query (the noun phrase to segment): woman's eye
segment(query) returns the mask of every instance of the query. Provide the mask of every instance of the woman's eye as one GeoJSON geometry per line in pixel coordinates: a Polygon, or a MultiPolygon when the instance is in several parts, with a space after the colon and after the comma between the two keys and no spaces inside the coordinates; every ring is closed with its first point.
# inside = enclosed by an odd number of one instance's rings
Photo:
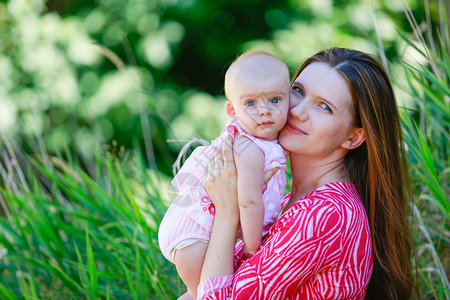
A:
{"type": "Polygon", "coordinates": [[[323,103],[322,102],[319,106],[326,111],[330,112],[331,113],[333,112],[331,108],[327,104],[323,103]]]}
{"type": "Polygon", "coordinates": [[[280,99],[279,98],[275,98],[271,100],[271,103],[275,103],[275,104],[280,102],[280,99]]]}
{"type": "Polygon", "coordinates": [[[304,95],[304,93],[302,89],[299,87],[295,87],[295,86],[291,89],[302,96],[304,95]]]}
{"type": "Polygon", "coordinates": [[[244,104],[247,106],[254,106],[255,104],[255,102],[253,101],[248,101],[244,104]]]}

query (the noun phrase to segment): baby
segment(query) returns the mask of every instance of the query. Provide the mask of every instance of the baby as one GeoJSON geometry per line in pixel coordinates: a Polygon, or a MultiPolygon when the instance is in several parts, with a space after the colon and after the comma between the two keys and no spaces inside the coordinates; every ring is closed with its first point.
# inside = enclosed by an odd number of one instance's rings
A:
{"type": "Polygon", "coordinates": [[[290,87],[288,69],[279,59],[266,52],[250,52],[240,56],[231,64],[225,76],[225,94],[228,100],[225,105],[226,112],[232,118],[220,135],[209,146],[196,148],[175,177],[172,183],[178,190],[177,196],[165,215],[161,223],[158,236],[160,247],[165,257],[176,265],[178,273],[188,289],[189,294],[196,297],[202,266],[210,238],[214,215],[214,206],[202,185],[203,173],[211,156],[219,143],[231,135],[234,141],[233,146],[234,157],[238,176],[238,196],[241,228],[238,236],[244,240],[244,253],[251,257],[260,247],[262,238],[269,230],[271,225],[275,222],[281,209],[281,199],[284,193],[286,178],[284,170],[286,166],[286,154],[277,141],[279,131],[284,127],[288,115],[290,87]],[[264,173],[273,168],[281,169],[264,185],[264,173]]]}

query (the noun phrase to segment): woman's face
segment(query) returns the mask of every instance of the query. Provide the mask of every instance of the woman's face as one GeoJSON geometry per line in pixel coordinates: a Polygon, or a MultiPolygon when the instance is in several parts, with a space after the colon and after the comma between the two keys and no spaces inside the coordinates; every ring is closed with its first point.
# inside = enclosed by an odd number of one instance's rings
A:
{"type": "Polygon", "coordinates": [[[353,134],[354,130],[352,115],[352,98],[346,82],[338,72],[325,63],[314,62],[307,66],[295,80],[291,88],[289,113],[287,122],[279,135],[279,143],[292,154],[301,154],[312,158],[323,159],[335,155],[339,158],[347,153],[346,142],[353,134]]]}

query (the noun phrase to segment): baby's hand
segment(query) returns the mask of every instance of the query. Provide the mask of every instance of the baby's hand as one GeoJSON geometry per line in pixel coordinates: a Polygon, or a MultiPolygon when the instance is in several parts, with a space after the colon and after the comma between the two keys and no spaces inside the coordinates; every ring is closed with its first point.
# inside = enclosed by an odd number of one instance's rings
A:
{"type": "Polygon", "coordinates": [[[264,173],[264,183],[263,190],[265,190],[267,186],[267,184],[277,172],[280,169],[278,168],[274,168],[269,170],[264,173]]]}

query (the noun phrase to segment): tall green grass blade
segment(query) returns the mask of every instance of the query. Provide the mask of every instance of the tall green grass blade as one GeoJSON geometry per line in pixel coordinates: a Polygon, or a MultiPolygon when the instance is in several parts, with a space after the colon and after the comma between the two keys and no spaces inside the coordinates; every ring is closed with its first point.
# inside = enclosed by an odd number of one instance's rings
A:
{"type": "Polygon", "coordinates": [[[417,170],[419,174],[434,196],[437,201],[438,205],[442,210],[444,214],[448,217],[450,213],[450,203],[441,185],[431,153],[429,147],[426,142],[420,130],[416,124],[416,129],[418,133],[418,139],[419,149],[421,154],[421,158],[425,165],[428,177],[427,179],[422,171],[417,170]]]}
{"type": "Polygon", "coordinates": [[[407,44],[412,47],[419,53],[424,57],[428,56],[415,44],[409,39],[411,38],[406,37],[403,33],[397,30],[397,33],[402,40],[407,44]]]}
{"type": "Polygon", "coordinates": [[[13,300],[17,300],[20,298],[18,298],[8,289],[1,283],[0,284],[0,294],[2,298],[2,299],[13,300]]]}
{"type": "Polygon", "coordinates": [[[26,299],[29,299],[30,297],[31,292],[27,282],[26,283],[25,274],[19,266],[18,271],[16,274],[17,279],[18,277],[19,288],[21,292],[21,294],[25,296],[26,299]]]}
{"type": "MultiPolygon", "coordinates": [[[[442,81],[443,80],[439,78],[430,71],[425,69],[420,71],[422,75],[429,79],[432,84],[432,86],[436,88],[436,92],[439,92],[444,94],[445,95],[449,96],[450,94],[450,89],[447,84],[442,81]]],[[[423,87],[428,87],[427,85],[423,85],[423,87]]]]}
{"type": "Polygon", "coordinates": [[[89,267],[90,287],[92,291],[93,295],[93,299],[94,299],[98,298],[99,294],[98,286],[97,269],[96,269],[94,256],[91,245],[90,241],[89,232],[89,227],[90,226],[86,225],[86,248],[87,262],[89,267]]]}
{"type": "Polygon", "coordinates": [[[34,267],[31,265],[27,265],[27,269],[29,276],[29,288],[31,296],[34,299],[39,299],[38,294],[36,283],[37,283],[36,277],[34,271],[34,267]]]}
{"type": "Polygon", "coordinates": [[[89,286],[89,281],[87,273],[87,270],[84,269],[84,263],[82,258],[81,253],[76,243],[77,242],[74,242],[74,246],[76,254],[78,261],[77,269],[81,284],[83,285],[81,286],[89,286]]]}
{"type": "Polygon", "coordinates": [[[134,300],[139,300],[138,296],[135,289],[133,282],[131,278],[130,273],[128,269],[123,262],[119,259],[116,260],[119,262],[126,277],[132,298],[134,300]]]}
{"type": "Polygon", "coordinates": [[[112,299],[111,298],[109,288],[109,286],[107,283],[106,288],[106,296],[105,294],[106,300],[112,299]]]}
{"type": "MultiPolygon", "coordinates": [[[[433,102],[428,104],[435,104],[436,106],[436,111],[447,110],[448,110],[448,104],[445,103],[444,97],[443,97],[437,93],[436,89],[432,89],[432,88],[425,84],[420,85],[424,89],[424,94],[430,98],[433,102]]],[[[410,75],[409,76],[419,82],[423,82],[422,77],[420,77],[415,73],[413,73],[410,69],[409,71],[410,75]]]]}

